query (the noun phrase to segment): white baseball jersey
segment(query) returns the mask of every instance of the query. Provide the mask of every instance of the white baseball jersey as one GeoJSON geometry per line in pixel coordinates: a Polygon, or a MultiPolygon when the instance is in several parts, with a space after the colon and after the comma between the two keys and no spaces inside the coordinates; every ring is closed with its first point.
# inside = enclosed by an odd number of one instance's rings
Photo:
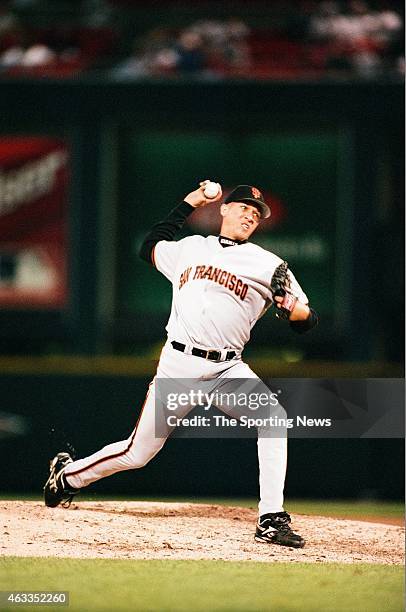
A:
{"type": "MultiPolygon", "coordinates": [[[[203,237],[198,234],[178,241],[161,241],[156,244],[153,257],[155,267],[171,281],[173,288],[173,297],[171,313],[167,327],[168,338],[185,344],[207,349],[233,349],[240,353],[249,339],[251,329],[272,303],[270,288],[271,279],[275,269],[283,261],[278,256],[252,243],[223,247],[216,236],[203,237]]],[[[301,302],[307,304],[309,300],[290,271],[291,291],[301,302]]]]}
{"type": "MultiPolygon", "coordinates": [[[[242,359],[240,354],[249,339],[251,329],[272,303],[270,284],[275,269],[282,261],[278,256],[248,242],[223,247],[216,236],[203,237],[196,234],[178,241],[149,239],[143,258],[148,261],[152,259],[155,267],[171,281],[173,288],[172,308],[167,328],[168,340],[161,353],[156,376],[151,383],[135,428],[127,439],[110,444],[86,458],[74,461],[65,468],[65,480],[70,487],[80,488],[119,471],[142,468],[156,455],[165,443],[170,431],[156,435],[156,414],[162,414],[163,401],[156,387],[157,379],[180,381],[187,377],[196,381],[210,381],[212,392],[220,387],[224,391],[227,381],[233,386],[235,380],[254,379],[257,390],[262,385],[265,394],[268,388],[242,359]],[[219,350],[232,350],[237,353],[233,359],[212,361],[187,351],[188,347],[219,350]],[[185,344],[185,351],[176,350],[171,341],[185,344]]],[[[286,432],[277,437],[269,435],[271,428],[258,428],[259,485],[260,489],[259,516],[283,511],[283,493],[287,456],[287,439],[286,432]]],[[[183,202],[179,210],[175,208],[176,217],[166,234],[170,235],[173,228],[180,228],[182,219],[194,209],[183,202]]],[[[308,303],[307,297],[289,270],[292,293],[304,304],[308,303]]],[[[179,416],[186,416],[194,406],[181,404],[179,416]]],[[[224,406],[218,405],[219,410],[229,414],[224,406]]],[[[283,407],[278,404],[279,415],[284,413],[283,407]]]]}

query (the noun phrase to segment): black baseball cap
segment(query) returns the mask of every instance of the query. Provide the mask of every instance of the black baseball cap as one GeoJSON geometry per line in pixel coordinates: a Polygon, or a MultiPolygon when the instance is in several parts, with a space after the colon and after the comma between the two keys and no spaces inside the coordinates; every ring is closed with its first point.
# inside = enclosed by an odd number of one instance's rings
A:
{"type": "Polygon", "coordinates": [[[265,203],[263,195],[259,189],[253,186],[245,185],[239,185],[228,195],[224,202],[226,204],[233,202],[251,202],[260,210],[262,218],[269,218],[271,214],[269,206],[265,203]]]}

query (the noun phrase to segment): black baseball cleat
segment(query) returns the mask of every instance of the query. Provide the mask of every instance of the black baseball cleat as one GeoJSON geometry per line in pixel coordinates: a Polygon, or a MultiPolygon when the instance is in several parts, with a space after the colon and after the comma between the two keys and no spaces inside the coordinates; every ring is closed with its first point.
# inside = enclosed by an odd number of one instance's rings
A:
{"type": "Polygon", "coordinates": [[[299,535],[293,532],[290,527],[291,517],[287,512],[280,512],[276,513],[269,513],[261,516],[258,521],[256,528],[255,537],[255,541],[290,547],[300,548],[304,546],[305,540],[299,535]]]}
{"type": "Polygon", "coordinates": [[[68,452],[60,452],[50,462],[50,475],[44,487],[44,499],[45,505],[52,508],[61,504],[65,507],[69,507],[73,498],[80,490],[72,487],[67,483],[64,477],[64,472],[67,465],[74,461],[68,452]]]}

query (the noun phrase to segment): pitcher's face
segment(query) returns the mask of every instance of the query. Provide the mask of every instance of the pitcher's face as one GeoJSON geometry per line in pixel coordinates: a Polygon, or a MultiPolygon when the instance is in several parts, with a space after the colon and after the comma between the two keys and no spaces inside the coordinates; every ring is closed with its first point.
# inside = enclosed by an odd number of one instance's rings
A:
{"type": "Polygon", "coordinates": [[[221,205],[221,214],[223,218],[220,232],[222,236],[235,240],[242,241],[246,240],[251,236],[258,226],[261,218],[261,214],[257,207],[246,202],[232,202],[221,205]]]}

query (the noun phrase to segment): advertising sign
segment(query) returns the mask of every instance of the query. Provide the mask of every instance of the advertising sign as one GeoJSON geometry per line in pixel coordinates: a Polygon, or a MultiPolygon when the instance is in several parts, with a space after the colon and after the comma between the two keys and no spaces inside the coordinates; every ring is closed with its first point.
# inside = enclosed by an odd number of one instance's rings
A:
{"type": "Polygon", "coordinates": [[[62,308],[67,302],[67,250],[66,241],[67,207],[67,194],[69,175],[69,156],[66,144],[61,140],[45,137],[3,137],[0,141],[0,306],[6,307],[30,309],[47,308],[62,308]]]}

